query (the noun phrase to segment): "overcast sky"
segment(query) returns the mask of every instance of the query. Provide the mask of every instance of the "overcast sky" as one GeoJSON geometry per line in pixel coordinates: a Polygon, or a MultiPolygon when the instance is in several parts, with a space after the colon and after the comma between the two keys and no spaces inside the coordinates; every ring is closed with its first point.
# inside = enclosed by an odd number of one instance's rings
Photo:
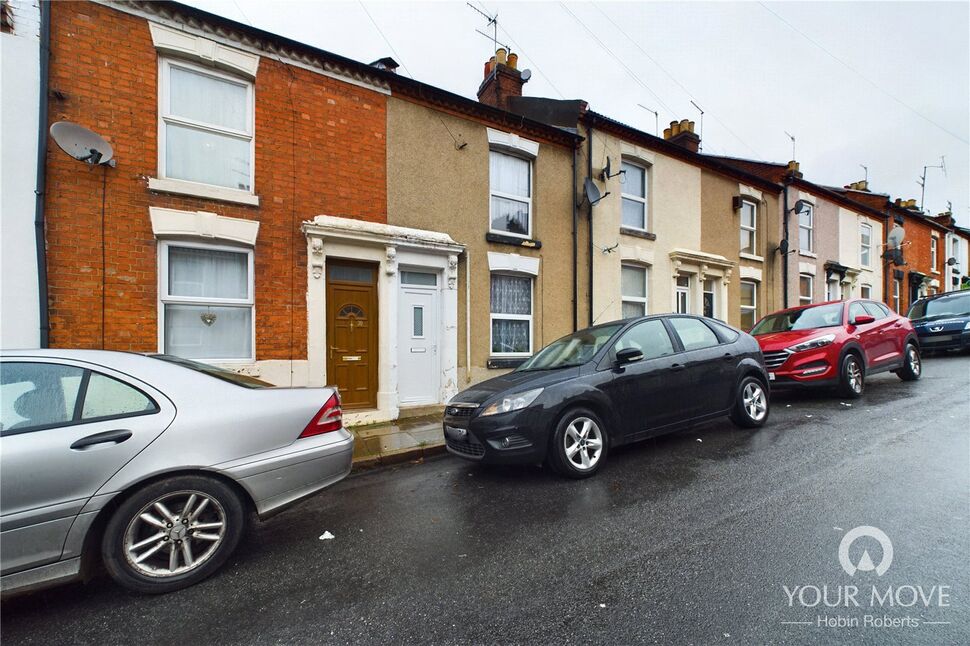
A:
{"type": "MultiPolygon", "coordinates": [[[[793,155],[788,132],[795,136],[795,154],[807,179],[838,187],[863,178],[867,165],[871,189],[904,198],[921,198],[917,180],[925,165],[939,165],[945,155],[946,175],[935,167],[927,170],[926,209],[936,215],[950,200],[959,223],[970,227],[970,3],[892,2],[720,2],[716,3],[620,2],[585,3],[533,2],[476,2],[485,12],[498,15],[498,39],[520,54],[519,67],[533,70],[526,95],[585,99],[593,109],[652,133],[656,118],[637,104],[659,111],[660,131],[671,119],[700,118],[690,99],[704,109],[703,144],[704,152],[785,162],[793,155]]],[[[399,72],[473,99],[493,44],[474,30],[490,31],[484,18],[462,2],[285,2],[277,0],[187,0],[194,6],[367,63],[390,54],[406,67],[399,72]]]]}

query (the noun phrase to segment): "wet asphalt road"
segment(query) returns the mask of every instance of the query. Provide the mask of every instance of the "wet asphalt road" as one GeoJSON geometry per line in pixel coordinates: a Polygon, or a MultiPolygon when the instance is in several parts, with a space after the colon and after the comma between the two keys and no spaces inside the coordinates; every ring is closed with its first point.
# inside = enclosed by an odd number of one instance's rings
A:
{"type": "MultiPolygon", "coordinates": [[[[196,587],[162,597],[130,596],[103,578],[7,601],[0,607],[4,645],[87,643],[420,643],[871,643],[968,644],[970,635],[970,357],[927,359],[922,380],[912,385],[887,374],[871,378],[865,397],[846,406],[832,394],[776,396],[768,426],[755,432],[736,429],[726,421],[614,451],[598,477],[578,482],[563,480],[538,467],[488,469],[447,456],[353,476],[305,504],[254,527],[224,571],[196,587]],[[841,569],[836,551],[845,532],[861,524],[879,527],[893,540],[894,558],[887,573],[859,572],[851,578],[841,569]],[[783,586],[824,586],[833,594],[839,585],[857,585],[860,609],[790,606],[783,586]],[[873,582],[881,593],[891,585],[908,604],[919,585],[927,595],[947,585],[949,606],[867,608],[873,582]],[[819,628],[818,615],[862,619],[867,615],[920,621],[919,627],[819,628]],[[325,530],[336,539],[318,540],[325,530]]],[[[878,563],[881,549],[863,539],[849,555],[857,563],[864,546],[878,563]]]]}

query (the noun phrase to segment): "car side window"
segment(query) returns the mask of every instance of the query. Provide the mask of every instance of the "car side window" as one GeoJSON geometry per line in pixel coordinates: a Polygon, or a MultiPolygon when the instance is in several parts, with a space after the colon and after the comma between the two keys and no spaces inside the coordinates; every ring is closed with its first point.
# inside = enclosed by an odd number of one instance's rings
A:
{"type": "Polygon", "coordinates": [[[157,407],[153,401],[140,391],[118,380],[99,373],[92,372],[88,382],[83,405],[81,417],[84,421],[107,417],[114,417],[155,411],[157,407]]]}
{"type": "Polygon", "coordinates": [[[18,362],[1,362],[0,367],[0,431],[12,431],[23,432],[66,425],[73,421],[78,397],[85,369],[76,367],[50,363],[18,362]]]}
{"type": "MultiPolygon", "coordinates": [[[[854,302],[850,304],[848,314],[850,323],[854,321],[857,316],[866,315],[871,313],[864,308],[862,303],[858,302],[854,302]]],[[[875,314],[873,318],[879,318],[875,314]]]]}
{"type": "Polygon", "coordinates": [[[877,303],[871,302],[866,301],[862,303],[867,313],[873,316],[877,320],[878,320],[888,317],[888,312],[879,307],[877,303]]]}
{"type": "Polygon", "coordinates": [[[652,359],[674,354],[674,348],[669,335],[662,321],[656,319],[642,322],[627,330],[614,345],[614,352],[631,347],[641,351],[644,359],[652,359]]]}
{"type": "Polygon", "coordinates": [[[740,335],[738,331],[726,325],[716,321],[707,321],[706,324],[715,330],[715,333],[720,337],[722,342],[728,343],[732,343],[737,340],[740,335]]]}
{"type": "Polygon", "coordinates": [[[675,317],[668,320],[677,334],[686,350],[696,350],[716,346],[720,344],[718,338],[712,330],[701,320],[690,318],[675,317]]]}

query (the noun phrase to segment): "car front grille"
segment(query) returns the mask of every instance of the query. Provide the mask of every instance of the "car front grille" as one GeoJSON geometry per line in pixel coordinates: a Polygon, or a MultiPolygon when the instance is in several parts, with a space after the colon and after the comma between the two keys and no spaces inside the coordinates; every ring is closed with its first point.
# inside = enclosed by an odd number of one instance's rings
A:
{"type": "Polygon", "coordinates": [[[474,404],[457,403],[459,404],[448,405],[446,408],[446,415],[453,417],[470,417],[480,405],[474,404]]]}
{"type": "Polygon", "coordinates": [[[467,435],[465,440],[457,440],[446,436],[446,441],[447,447],[457,453],[471,457],[478,458],[484,456],[485,451],[485,447],[474,438],[467,435]]]}
{"type": "Polygon", "coordinates": [[[786,350],[781,351],[767,352],[764,353],[765,364],[768,369],[775,369],[781,367],[787,360],[791,353],[786,350]]]}

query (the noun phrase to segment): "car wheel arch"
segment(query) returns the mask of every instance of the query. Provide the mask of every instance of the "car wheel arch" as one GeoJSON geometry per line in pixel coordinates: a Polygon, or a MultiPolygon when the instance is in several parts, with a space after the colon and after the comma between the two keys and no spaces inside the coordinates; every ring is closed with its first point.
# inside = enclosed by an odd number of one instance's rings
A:
{"type": "Polygon", "coordinates": [[[573,400],[564,405],[552,418],[549,427],[547,449],[552,446],[557,427],[564,418],[573,411],[580,409],[587,409],[596,415],[607,427],[605,430],[605,435],[608,447],[614,446],[616,442],[616,437],[609,430],[615,427],[611,416],[608,412],[608,407],[603,407],[602,402],[598,402],[592,399],[580,399],[573,400]]]}
{"type": "Polygon", "coordinates": [[[851,343],[845,345],[840,352],[838,368],[840,371],[845,358],[850,354],[854,354],[862,365],[864,374],[868,373],[868,367],[863,349],[857,344],[851,343]]]}
{"type": "Polygon", "coordinates": [[[131,496],[143,488],[165,479],[182,476],[207,476],[223,482],[237,494],[246,513],[251,515],[256,513],[256,504],[250,492],[236,480],[216,470],[201,468],[184,468],[149,475],[127,485],[124,489],[114,496],[99,510],[84,538],[81,557],[81,577],[87,579],[100,563],[100,546],[103,535],[109,520],[121,505],[131,496]]]}

